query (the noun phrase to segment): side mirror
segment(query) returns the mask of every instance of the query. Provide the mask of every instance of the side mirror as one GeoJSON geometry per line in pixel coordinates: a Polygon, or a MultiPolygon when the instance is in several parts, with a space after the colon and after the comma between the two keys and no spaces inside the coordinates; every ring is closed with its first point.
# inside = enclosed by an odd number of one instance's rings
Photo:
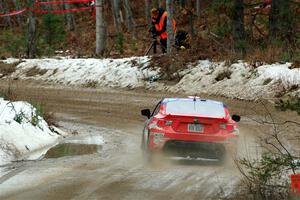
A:
{"type": "Polygon", "coordinates": [[[232,115],[232,120],[236,122],[239,122],[241,118],[239,115],[232,115]]]}
{"type": "Polygon", "coordinates": [[[145,116],[149,119],[151,115],[151,113],[149,109],[143,109],[142,111],[141,109],[141,113],[144,117],[145,116]]]}

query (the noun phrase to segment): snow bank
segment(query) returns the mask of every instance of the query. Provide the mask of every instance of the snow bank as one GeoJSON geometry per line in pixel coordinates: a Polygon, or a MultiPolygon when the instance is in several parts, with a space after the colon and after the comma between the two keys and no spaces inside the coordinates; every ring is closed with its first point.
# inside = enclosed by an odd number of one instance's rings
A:
{"type": "Polygon", "coordinates": [[[253,100],[259,98],[271,98],[276,96],[280,96],[292,89],[297,89],[299,94],[300,78],[300,69],[289,69],[292,63],[281,64],[263,65],[255,68],[243,62],[236,63],[229,66],[226,66],[224,62],[216,63],[208,61],[199,61],[196,66],[180,72],[183,77],[175,86],[167,87],[168,90],[174,92],[185,92],[191,94],[205,93],[213,95],[219,95],[234,98],[253,100]]]}
{"type": "MultiPolygon", "coordinates": [[[[143,86],[143,80],[144,80],[158,73],[155,71],[146,69],[144,70],[140,69],[147,65],[149,59],[146,57],[131,57],[133,58],[115,59],[69,59],[65,58],[55,59],[28,59],[18,65],[17,70],[12,76],[26,79],[31,78],[59,83],[70,85],[76,85],[87,86],[92,85],[97,86],[120,87],[129,87],[131,88],[143,86]],[[28,74],[29,70],[33,71],[29,77],[28,74]]],[[[8,59],[7,62],[11,63],[14,59],[8,59]]]]}
{"type": "MultiPolygon", "coordinates": [[[[213,62],[206,60],[200,61],[179,72],[182,78],[177,84],[171,86],[158,82],[152,82],[153,78],[159,75],[159,69],[153,69],[147,68],[149,61],[149,57],[130,57],[132,58],[114,59],[71,59],[67,58],[51,59],[28,59],[18,65],[17,70],[12,76],[23,79],[34,79],[70,85],[93,87],[101,86],[108,87],[128,87],[130,88],[143,87],[150,89],[174,92],[184,92],[191,95],[204,93],[214,95],[221,95],[226,97],[253,100],[259,98],[270,98],[283,95],[287,92],[292,92],[296,95],[300,95],[299,85],[300,81],[300,69],[289,69],[292,63],[266,65],[262,65],[258,67],[253,66],[241,61],[227,66],[224,62],[213,62]]],[[[16,62],[16,59],[9,59],[4,62],[11,63],[16,62]]]]}
{"type": "Polygon", "coordinates": [[[43,155],[47,149],[56,144],[59,137],[56,133],[52,132],[43,118],[37,115],[37,110],[33,106],[26,102],[11,102],[0,98],[0,166],[14,160],[27,159],[36,159],[43,155]]]}

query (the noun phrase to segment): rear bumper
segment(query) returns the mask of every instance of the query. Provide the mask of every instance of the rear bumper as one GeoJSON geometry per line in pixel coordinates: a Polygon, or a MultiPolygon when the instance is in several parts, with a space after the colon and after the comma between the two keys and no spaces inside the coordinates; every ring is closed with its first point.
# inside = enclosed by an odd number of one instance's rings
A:
{"type": "Polygon", "coordinates": [[[198,142],[180,141],[174,140],[171,140],[167,141],[162,149],[162,151],[168,155],[173,156],[185,157],[200,158],[198,157],[205,158],[211,158],[218,159],[222,157],[225,153],[226,151],[223,143],[216,143],[198,142]]]}
{"type": "Polygon", "coordinates": [[[230,145],[235,144],[238,138],[238,134],[232,133],[228,133],[224,131],[220,131],[220,132],[215,134],[193,133],[185,133],[167,132],[159,131],[161,130],[151,129],[149,137],[149,149],[153,151],[159,151],[171,148],[175,150],[175,147],[181,149],[186,149],[191,146],[195,149],[212,149],[219,148],[219,146],[230,145]]]}

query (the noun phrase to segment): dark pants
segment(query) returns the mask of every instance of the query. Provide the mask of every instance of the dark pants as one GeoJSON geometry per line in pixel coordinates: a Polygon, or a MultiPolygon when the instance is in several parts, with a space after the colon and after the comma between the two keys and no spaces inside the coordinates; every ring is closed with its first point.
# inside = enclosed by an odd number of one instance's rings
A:
{"type": "Polygon", "coordinates": [[[162,47],[162,52],[165,53],[167,52],[167,39],[160,39],[161,49],[162,47]]]}

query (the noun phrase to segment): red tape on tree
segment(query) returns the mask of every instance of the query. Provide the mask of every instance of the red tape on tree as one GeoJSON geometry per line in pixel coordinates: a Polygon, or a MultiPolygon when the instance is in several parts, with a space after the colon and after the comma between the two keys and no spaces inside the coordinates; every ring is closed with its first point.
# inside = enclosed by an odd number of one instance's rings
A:
{"type": "MultiPolygon", "coordinates": [[[[63,13],[74,12],[79,12],[89,10],[93,10],[94,8],[94,6],[91,6],[87,7],[76,8],[61,10],[62,9],[56,10],[48,10],[29,8],[27,9],[25,8],[21,10],[17,11],[13,11],[9,13],[0,14],[0,17],[7,17],[21,14],[27,11],[31,11],[31,12],[44,14],[49,13],[59,14],[63,13]]],[[[35,4],[38,5],[50,5],[63,4],[67,4],[84,3],[88,3],[96,1],[94,0],[71,0],[59,1],[43,2],[36,0],[35,4]]]]}
{"type": "Polygon", "coordinates": [[[84,3],[88,3],[96,1],[94,0],[68,0],[64,1],[56,1],[44,2],[36,1],[36,5],[50,5],[65,4],[69,4],[84,3]]]}
{"type": "Polygon", "coordinates": [[[76,8],[63,10],[49,10],[33,9],[28,9],[31,11],[35,13],[39,13],[43,14],[50,13],[58,14],[72,12],[79,12],[88,10],[92,10],[94,8],[92,7],[84,7],[80,8],[76,8]]]}
{"type": "Polygon", "coordinates": [[[10,12],[11,13],[0,14],[0,17],[7,17],[21,14],[25,12],[26,11],[28,10],[26,9],[22,9],[22,10],[10,12]]]}

